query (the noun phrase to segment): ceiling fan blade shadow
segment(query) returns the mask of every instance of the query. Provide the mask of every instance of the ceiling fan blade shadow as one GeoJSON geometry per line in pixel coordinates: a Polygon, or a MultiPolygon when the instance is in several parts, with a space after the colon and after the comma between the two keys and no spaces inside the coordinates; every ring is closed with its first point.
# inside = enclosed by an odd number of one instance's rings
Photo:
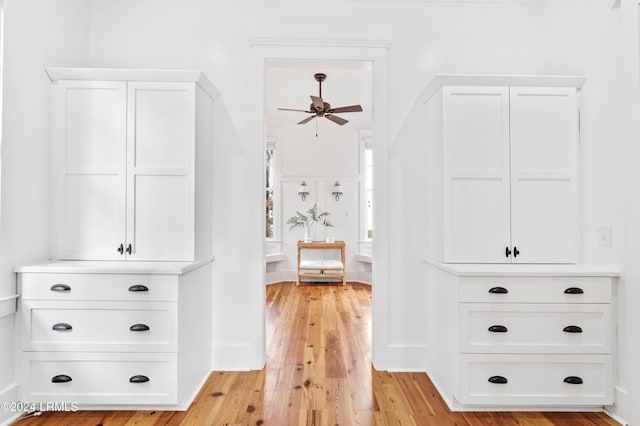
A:
{"type": "Polygon", "coordinates": [[[336,113],[357,112],[362,112],[363,110],[361,106],[359,105],[354,105],[350,106],[340,107],[334,108],[332,108],[327,112],[332,113],[336,113]]]}
{"type": "Polygon", "coordinates": [[[278,108],[278,110],[287,111],[303,112],[306,113],[314,113],[314,112],[306,110],[293,109],[285,108],[278,108]]]}
{"type": "Polygon", "coordinates": [[[334,115],[326,114],[325,113],[325,117],[331,121],[332,121],[340,125],[343,125],[349,122],[348,121],[340,117],[334,115]]]}
{"type": "Polygon", "coordinates": [[[313,104],[314,108],[319,111],[322,111],[324,108],[324,103],[322,99],[322,98],[315,96],[311,95],[310,97],[311,97],[313,104]]]}
{"type": "Polygon", "coordinates": [[[313,115],[297,123],[298,124],[304,124],[310,121],[317,116],[313,115]]]}

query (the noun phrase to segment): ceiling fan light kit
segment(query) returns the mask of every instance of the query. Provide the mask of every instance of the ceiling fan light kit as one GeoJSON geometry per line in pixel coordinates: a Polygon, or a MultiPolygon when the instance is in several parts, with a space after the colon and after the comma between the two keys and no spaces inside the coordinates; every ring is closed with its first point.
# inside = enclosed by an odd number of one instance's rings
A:
{"type": "Polygon", "coordinates": [[[362,107],[359,105],[354,105],[336,108],[332,108],[329,103],[324,101],[322,97],[322,82],[328,77],[323,73],[317,73],[313,75],[315,79],[319,84],[319,96],[310,95],[312,102],[309,107],[309,110],[303,110],[283,108],[277,108],[280,110],[302,112],[310,114],[314,114],[296,123],[299,124],[304,124],[317,117],[324,117],[333,122],[339,125],[343,125],[349,122],[347,120],[335,115],[335,113],[362,112],[362,107]]]}

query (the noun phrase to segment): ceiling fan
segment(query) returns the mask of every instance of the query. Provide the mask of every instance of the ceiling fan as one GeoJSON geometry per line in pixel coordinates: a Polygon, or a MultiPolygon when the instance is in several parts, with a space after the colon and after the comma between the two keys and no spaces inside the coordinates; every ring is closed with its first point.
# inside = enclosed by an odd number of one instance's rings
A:
{"type": "Polygon", "coordinates": [[[332,108],[330,104],[322,99],[322,83],[326,78],[326,74],[322,73],[317,73],[313,75],[315,79],[319,84],[319,96],[310,95],[312,102],[308,110],[303,110],[283,108],[278,108],[278,110],[304,112],[312,115],[297,123],[298,124],[304,124],[316,117],[324,117],[337,124],[344,125],[349,121],[333,114],[338,113],[361,112],[363,108],[359,105],[355,105],[335,108],[332,108]]]}

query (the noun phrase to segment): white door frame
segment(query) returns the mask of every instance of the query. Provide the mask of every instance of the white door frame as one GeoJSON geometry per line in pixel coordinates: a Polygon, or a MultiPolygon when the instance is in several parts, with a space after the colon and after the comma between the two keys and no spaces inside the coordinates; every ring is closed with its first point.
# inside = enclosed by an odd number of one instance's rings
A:
{"type": "MultiPolygon", "coordinates": [[[[263,143],[265,139],[264,86],[265,61],[271,59],[345,61],[363,61],[372,63],[373,103],[373,132],[375,143],[373,154],[374,174],[373,179],[374,189],[374,212],[373,216],[375,235],[373,246],[372,283],[373,302],[372,325],[372,364],[379,369],[388,369],[385,361],[388,344],[388,325],[389,251],[389,212],[387,208],[389,202],[388,187],[389,175],[388,152],[389,148],[388,69],[387,57],[389,45],[388,41],[316,39],[259,38],[250,40],[254,60],[252,80],[255,84],[254,100],[249,104],[254,106],[252,122],[258,123],[251,131],[250,137],[260,150],[260,156],[251,156],[252,159],[263,159],[263,143]]],[[[264,247],[262,234],[256,234],[256,246],[264,247]]],[[[265,285],[265,265],[263,261],[263,288],[265,285]]],[[[264,330],[266,318],[261,324],[255,324],[264,330]]],[[[264,221],[264,214],[254,220],[264,221]]],[[[266,360],[266,344],[262,355],[266,360]]],[[[264,167],[261,163],[254,166],[258,168],[264,167]]],[[[260,229],[265,229],[263,223],[260,229]]]]}

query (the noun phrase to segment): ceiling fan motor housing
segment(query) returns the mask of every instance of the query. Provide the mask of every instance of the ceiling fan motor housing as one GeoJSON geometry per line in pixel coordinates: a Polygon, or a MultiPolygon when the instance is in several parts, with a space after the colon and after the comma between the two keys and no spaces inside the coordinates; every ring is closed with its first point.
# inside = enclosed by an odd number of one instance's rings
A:
{"type": "Polygon", "coordinates": [[[315,111],[315,112],[318,116],[322,116],[326,113],[328,112],[331,107],[332,106],[328,103],[326,102],[323,102],[323,108],[321,109],[315,107],[313,103],[310,104],[310,111],[315,111]]]}

